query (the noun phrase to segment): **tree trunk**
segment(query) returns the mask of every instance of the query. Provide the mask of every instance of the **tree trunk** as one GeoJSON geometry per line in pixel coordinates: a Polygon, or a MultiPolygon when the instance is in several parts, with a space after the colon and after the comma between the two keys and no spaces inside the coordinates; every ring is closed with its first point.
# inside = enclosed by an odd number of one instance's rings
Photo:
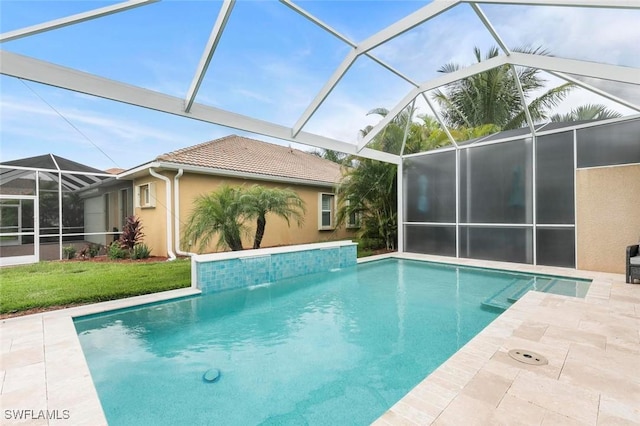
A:
{"type": "Polygon", "coordinates": [[[232,251],[238,251],[243,250],[241,238],[239,234],[239,232],[233,231],[230,232],[224,236],[225,240],[225,241],[232,251]]]}
{"type": "Polygon", "coordinates": [[[260,216],[259,218],[258,216],[257,223],[256,232],[254,240],[253,248],[256,249],[260,248],[261,243],[263,238],[266,226],[266,219],[264,216],[260,216]]]}

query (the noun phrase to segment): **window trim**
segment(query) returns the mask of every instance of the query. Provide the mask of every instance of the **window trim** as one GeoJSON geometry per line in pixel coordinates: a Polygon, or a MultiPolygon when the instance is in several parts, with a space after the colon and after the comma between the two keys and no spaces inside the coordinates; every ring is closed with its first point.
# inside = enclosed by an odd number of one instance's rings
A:
{"type": "Polygon", "coordinates": [[[155,203],[156,199],[155,192],[155,182],[146,182],[136,186],[135,197],[135,207],[143,209],[151,208],[155,208],[155,203]],[[146,193],[145,200],[142,199],[144,193],[145,195],[146,193]]]}
{"type": "Polygon", "coordinates": [[[335,230],[335,214],[337,207],[337,201],[335,193],[326,192],[322,192],[318,194],[318,230],[322,231],[327,230],[335,230]],[[323,225],[323,213],[327,212],[327,210],[323,210],[323,206],[322,202],[324,196],[330,196],[332,199],[330,210],[330,225],[328,226],[323,225]]]}

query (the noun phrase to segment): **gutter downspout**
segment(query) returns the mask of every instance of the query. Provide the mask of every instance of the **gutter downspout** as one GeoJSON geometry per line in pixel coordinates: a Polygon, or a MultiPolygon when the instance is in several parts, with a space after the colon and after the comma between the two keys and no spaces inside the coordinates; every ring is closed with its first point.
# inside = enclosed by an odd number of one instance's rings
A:
{"type": "Polygon", "coordinates": [[[179,187],[179,178],[183,175],[184,171],[181,167],[178,172],[174,178],[174,232],[176,237],[175,242],[175,253],[182,256],[192,256],[196,253],[187,252],[180,250],[180,219],[179,200],[180,196],[179,187]]]}
{"type": "Polygon", "coordinates": [[[171,183],[170,179],[162,175],[157,173],[153,168],[149,168],[150,175],[154,177],[162,180],[165,182],[166,196],[166,219],[167,241],[167,253],[169,257],[169,260],[175,260],[176,256],[172,250],[172,240],[171,211],[169,207],[171,198],[171,183]]]}

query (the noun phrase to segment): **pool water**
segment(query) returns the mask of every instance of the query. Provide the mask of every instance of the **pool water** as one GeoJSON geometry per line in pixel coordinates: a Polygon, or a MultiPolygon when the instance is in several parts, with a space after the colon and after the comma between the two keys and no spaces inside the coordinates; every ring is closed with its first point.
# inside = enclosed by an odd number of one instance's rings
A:
{"type": "MultiPolygon", "coordinates": [[[[75,326],[109,425],[215,424],[226,425],[359,425],[371,423],[500,314],[498,309],[488,309],[483,303],[522,280],[530,280],[534,276],[405,260],[387,259],[340,270],[284,280],[271,284],[211,294],[76,319],[75,326]],[[209,369],[219,369],[220,375],[215,382],[208,382],[202,378],[209,369]]],[[[574,295],[585,295],[587,282],[562,280],[561,292],[574,295]]]]}

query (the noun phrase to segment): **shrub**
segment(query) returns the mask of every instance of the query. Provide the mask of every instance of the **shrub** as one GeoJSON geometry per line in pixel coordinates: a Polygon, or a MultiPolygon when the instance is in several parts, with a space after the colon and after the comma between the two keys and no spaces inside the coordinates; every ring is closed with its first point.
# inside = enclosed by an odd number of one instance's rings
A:
{"type": "Polygon", "coordinates": [[[125,259],[128,254],[128,250],[122,246],[119,241],[113,241],[109,246],[107,250],[107,257],[112,260],[121,259],[125,259]]]}
{"type": "Polygon", "coordinates": [[[69,246],[63,247],[63,257],[66,259],[71,259],[75,258],[76,253],[76,249],[74,246],[70,245],[69,246]]]}
{"type": "Polygon", "coordinates": [[[133,248],[130,253],[130,258],[133,259],[145,259],[149,257],[151,253],[151,250],[146,244],[142,243],[137,243],[133,248]]]}
{"type": "Polygon", "coordinates": [[[82,258],[82,259],[86,259],[87,257],[92,258],[93,258],[98,255],[101,249],[101,245],[92,243],[90,243],[86,245],[78,252],[78,256],[82,258]]]}
{"type": "Polygon", "coordinates": [[[141,224],[140,219],[133,215],[127,217],[125,225],[123,227],[122,233],[119,240],[123,248],[127,249],[132,250],[136,244],[140,242],[140,240],[145,236],[142,232],[143,228],[141,224]]]}
{"type": "Polygon", "coordinates": [[[88,245],[88,253],[90,258],[93,258],[98,255],[101,249],[102,248],[100,244],[90,243],[88,245]]]}
{"type": "Polygon", "coordinates": [[[89,247],[90,246],[86,245],[78,252],[78,257],[85,259],[89,256],[89,247]]]}

